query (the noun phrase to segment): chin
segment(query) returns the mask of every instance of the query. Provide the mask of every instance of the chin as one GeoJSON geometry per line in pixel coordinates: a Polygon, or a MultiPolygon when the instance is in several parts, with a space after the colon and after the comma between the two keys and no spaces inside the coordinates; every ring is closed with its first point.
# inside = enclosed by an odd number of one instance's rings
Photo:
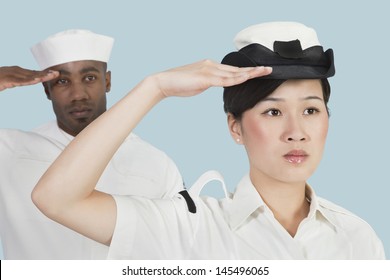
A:
{"type": "Polygon", "coordinates": [[[292,171],[284,173],[284,174],[280,176],[279,180],[288,183],[300,183],[305,182],[310,178],[313,173],[312,171],[300,170],[292,170],[292,171]]]}

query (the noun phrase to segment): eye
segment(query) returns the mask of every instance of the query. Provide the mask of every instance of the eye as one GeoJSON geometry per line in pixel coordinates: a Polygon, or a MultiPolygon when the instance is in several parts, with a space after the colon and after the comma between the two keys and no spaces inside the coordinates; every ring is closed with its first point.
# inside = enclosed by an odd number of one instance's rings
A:
{"type": "Polygon", "coordinates": [[[314,108],[309,108],[305,109],[303,114],[306,115],[312,115],[317,113],[320,112],[318,109],[313,107],[314,108]]]}
{"type": "Polygon", "coordinates": [[[59,79],[54,82],[58,85],[66,85],[69,81],[66,79],[59,79]]]}
{"type": "Polygon", "coordinates": [[[273,108],[269,109],[264,112],[263,113],[263,114],[271,116],[281,116],[282,114],[280,110],[278,109],[273,108]]]}
{"type": "Polygon", "coordinates": [[[96,80],[96,76],[92,75],[87,75],[85,78],[86,81],[90,82],[96,80]]]}

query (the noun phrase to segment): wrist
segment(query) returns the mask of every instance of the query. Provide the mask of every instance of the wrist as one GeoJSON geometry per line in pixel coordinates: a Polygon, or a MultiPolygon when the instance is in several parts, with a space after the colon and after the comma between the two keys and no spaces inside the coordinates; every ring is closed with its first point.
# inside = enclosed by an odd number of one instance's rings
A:
{"type": "Polygon", "coordinates": [[[161,84],[161,80],[160,73],[159,73],[148,76],[141,83],[141,85],[148,94],[152,95],[154,99],[158,102],[166,98],[167,96],[162,89],[161,84]]]}

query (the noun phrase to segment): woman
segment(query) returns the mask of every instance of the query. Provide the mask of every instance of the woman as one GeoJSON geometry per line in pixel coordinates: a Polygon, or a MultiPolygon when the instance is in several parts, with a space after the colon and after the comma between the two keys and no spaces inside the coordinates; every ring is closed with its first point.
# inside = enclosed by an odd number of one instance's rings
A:
{"type": "Polygon", "coordinates": [[[146,78],[116,105],[82,132],[61,155],[41,179],[32,194],[33,201],[48,217],[90,238],[110,246],[110,258],[157,259],[378,259],[384,258],[382,245],[369,225],[340,207],[317,197],[306,182],[317,166],[321,158],[328,128],[327,102],[331,91],[327,79],[334,74],[332,50],[323,53],[314,30],[300,24],[287,22],[256,25],[240,32],[236,38],[239,51],[227,55],[223,61],[225,65],[204,61],[159,73],[146,78]],[[171,96],[191,96],[199,93],[211,86],[225,86],[224,100],[230,132],[234,140],[245,146],[250,164],[249,174],[242,179],[233,195],[219,201],[212,198],[199,198],[199,188],[215,174],[206,173],[188,192],[182,192],[171,200],[150,200],[138,197],[112,196],[93,189],[106,165],[120,144],[147,112],[162,99],[171,96]]]}

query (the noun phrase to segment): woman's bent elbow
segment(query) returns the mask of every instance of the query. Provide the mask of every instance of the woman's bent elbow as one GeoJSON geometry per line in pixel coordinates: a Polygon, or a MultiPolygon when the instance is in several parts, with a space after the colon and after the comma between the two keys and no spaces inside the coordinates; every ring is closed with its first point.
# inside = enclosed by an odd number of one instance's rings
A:
{"type": "Polygon", "coordinates": [[[31,194],[31,197],[32,201],[39,210],[44,214],[50,218],[51,218],[55,217],[58,212],[58,206],[59,206],[55,201],[54,199],[50,198],[50,196],[46,190],[42,189],[38,184],[33,190],[31,194]]]}

